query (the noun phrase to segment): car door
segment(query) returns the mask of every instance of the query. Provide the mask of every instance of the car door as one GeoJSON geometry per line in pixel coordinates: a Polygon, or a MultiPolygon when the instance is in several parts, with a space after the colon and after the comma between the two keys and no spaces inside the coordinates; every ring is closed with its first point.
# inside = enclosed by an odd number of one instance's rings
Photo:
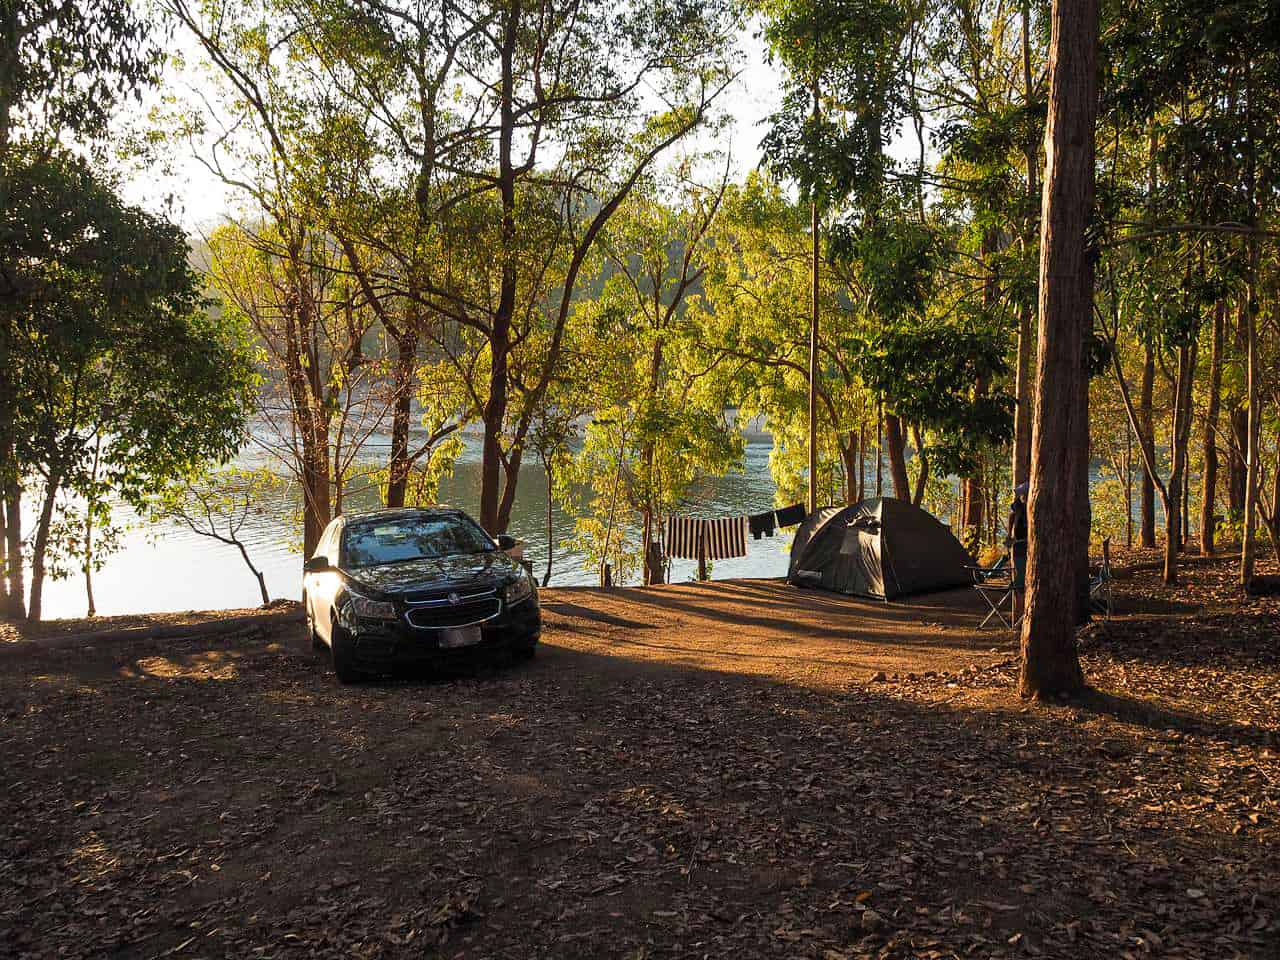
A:
{"type": "MultiPolygon", "coordinates": [[[[327,643],[331,641],[331,632],[333,601],[339,582],[338,574],[331,572],[304,574],[304,586],[317,632],[327,643]]],[[[313,555],[325,557],[331,566],[336,566],[338,561],[338,542],[340,535],[341,522],[336,517],[324,531],[313,555]]]]}

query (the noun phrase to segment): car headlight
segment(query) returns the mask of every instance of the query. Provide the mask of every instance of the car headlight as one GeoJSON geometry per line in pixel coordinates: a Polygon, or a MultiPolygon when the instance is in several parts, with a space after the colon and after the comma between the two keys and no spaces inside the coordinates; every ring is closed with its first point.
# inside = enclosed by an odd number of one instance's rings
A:
{"type": "Polygon", "coordinates": [[[356,617],[367,619],[396,619],[396,614],[394,604],[388,601],[376,600],[351,592],[350,597],[352,609],[356,617]]]}
{"type": "Polygon", "coordinates": [[[534,584],[531,576],[527,572],[522,574],[503,588],[502,596],[505,603],[510,606],[523,601],[534,593],[534,584]]]}

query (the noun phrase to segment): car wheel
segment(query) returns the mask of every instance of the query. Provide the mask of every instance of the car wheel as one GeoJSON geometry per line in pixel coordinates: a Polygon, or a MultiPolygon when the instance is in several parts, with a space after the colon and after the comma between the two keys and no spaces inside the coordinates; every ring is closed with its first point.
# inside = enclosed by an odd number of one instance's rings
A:
{"type": "Polygon", "coordinates": [[[516,660],[521,661],[531,660],[535,657],[538,647],[537,641],[529,641],[531,642],[517,644],[513,649],[513,653],[516,660]]]}
{"type": "Polygon", "coordinates": [[[362,674],[356,667],[354,659],[354,643],[347,631],[334,622],[331,627],[331,653],[334,672],[337,679],[341,684],[349,684],[354,683],[361,679],[362,674]]]}

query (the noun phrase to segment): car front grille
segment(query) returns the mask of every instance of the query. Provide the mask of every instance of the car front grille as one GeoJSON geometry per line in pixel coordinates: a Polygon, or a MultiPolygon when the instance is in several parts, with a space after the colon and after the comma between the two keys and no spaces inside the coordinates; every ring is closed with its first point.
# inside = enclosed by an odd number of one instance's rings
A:
{"type": "Polygon", "coordinates": [[[495,617],[501,612],[501,602],[493,589],[484,592],[463,594],[443,592],[419,593],[407,596],[406,601],[409,607],[406,618],[410,625],[422,629],[437,629],[478,624],[495,617]]]}

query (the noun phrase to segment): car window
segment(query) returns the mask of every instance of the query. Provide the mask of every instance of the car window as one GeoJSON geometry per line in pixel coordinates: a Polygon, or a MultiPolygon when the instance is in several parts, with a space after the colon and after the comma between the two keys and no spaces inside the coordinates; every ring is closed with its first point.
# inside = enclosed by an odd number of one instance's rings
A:
{"type": "Polygon", "coordinates": [[[497,547],[480,527],[468,518],[453,516],[412,516],[350,523],[345,529],[344,544],[345,566],[358,567],[428,558],[493,551],[497,547]]]}

